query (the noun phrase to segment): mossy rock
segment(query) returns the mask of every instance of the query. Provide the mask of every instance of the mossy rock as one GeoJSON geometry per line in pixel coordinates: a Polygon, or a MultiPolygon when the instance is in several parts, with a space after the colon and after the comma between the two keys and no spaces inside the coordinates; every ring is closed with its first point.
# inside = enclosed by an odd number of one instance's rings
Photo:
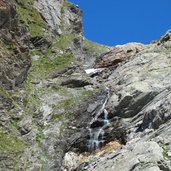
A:
{"type": "MultiPolygon", "coordinates": [[[[27,146],[26,142],[19,138],[15,136],[10,133],[0,130],[0,156],[3,155],[1,156],[5,156],[7,157],[6,162],[11,164],[12,166],[10,167],[16,168],[20,161],[20,158],[24,152],[24,151],[27,146]]],[[[4,164],[4,168],[5,166],[7,164],[4,164]]]]}
{"type": "Polygon", "coordinates": [[[40,36],[44,37],[45,35],[43,29],[48,29],[47,23],[45,22],[38,11],[33,7],[34,1],[35,0],[18,0],[18,2],[16,6],[17,12],[17,13],[19,16],[20,22],[23,23],[29,27],[30,34],[33,36],[40,36]]]}
{"type": "Polygon", "coordinates": [[[48,78],[49,75],[54,71],[61,70],[70,65],[75,60],[73,55],[71,54],[66,54],[60,55],[53,57],[56,59],[51,59],[48,57],[52,54],[47,52],[47,53],[42,56],[38,61],[33,61],[32,67],[30,71],[29,78],[30,80],[30,77],[38,79],[43,79],[48,78]]]}
{"type": "Polygon", "coordinates": [[[98,54],[104,53],[108,51],[109,51],[110,47],[96,43],[86,39],[83,41],[83,49],[89,54],[96,53],[100,53],[98,54]]]}

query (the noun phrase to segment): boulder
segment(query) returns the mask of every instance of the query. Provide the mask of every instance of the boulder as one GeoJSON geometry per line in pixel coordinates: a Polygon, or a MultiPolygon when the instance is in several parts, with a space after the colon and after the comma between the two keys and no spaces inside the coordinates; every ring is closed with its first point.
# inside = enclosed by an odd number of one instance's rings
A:
{"type": "Polygon", "coordinates": [[[80,163],[80,157],[78,156],[79,155],[73,152],[67,152],[64,157],[63,163],[63,167],[66,169],[69,169],[78,167],[80,163]]]}

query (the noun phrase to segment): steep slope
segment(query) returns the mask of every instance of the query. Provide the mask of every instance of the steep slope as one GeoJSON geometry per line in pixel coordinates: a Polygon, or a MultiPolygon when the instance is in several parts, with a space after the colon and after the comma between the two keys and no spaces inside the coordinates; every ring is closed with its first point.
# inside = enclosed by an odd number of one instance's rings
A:
{"type": "MultiPolygon", "coordinates": [[[[81,165],[77,170],[85,170],[94,171],[105,170],[110,171],[114,170],[125,171],[137,171],[141,170],[146,171],[170,171],[171,167],[170,130],[170,88],[171,66],[170,68],[171,60],[171,38],[169,30],[158,42],[157,44],[151,44],[143,50],[130,58],[130,57],[124,62],[117,66],[111,71],[110,66],[104,71],[109,73],[107,78],[103,79],[105,85],[111,88],[111,96],[106,107],[110,117],[110,123],[115,118],[119,118],[121,123],[123,123],[122,127],[124,127],[126,131],[126,144],[120,149],[116,151],[115,149],[91,160],[88,162],[81,165]]],[[[111,60],[116,59],[118,53],[114,55],[112,51],[104,55],[106,60],[111,60]]],[[[115,129],[111,131],[109,126],[109,130],[105,130],[107,134],[109,131],[112,136],[115,129]]],[[[96,61],[98,65],[100,61],[96,61]]]]}
{"type": "MultiPolygon", "coordinates": [[[[90,42],[83,46],[87,49],[83,51],[82,44],[83,40],[82,33],[82,13],[79,8],[66,1],[46,1],[40,0],[36,1],[32,0],[27,1],[23,0],[11,1],[0,0],[0,14],[1,18],[0,29],[0,55],[1,59],[0,64],[0,98],[1,96],[0,110],[0,169],[11,170],[60,170],[63,156],[67,150],[71,146],[74,139],[75,132],[79,132],[79,130],[73,132],[70,128],[76,117],[80,117],[77,124],[79,125],[82,120],[80,114],[81,110],[85,109],[89,101],[96,98],[96,94],[100,97],[103,93],[103,89],[93,85],[93,81],[89,77],[84,71],[83,60],[88,54],[89,49],[92,49],[90,42]]],[[[100,45],[98,45],[103,48],[100,53],[109,49],[100,45]]],[[[97,49],[94,54],[99,53],[97,49]]]]}
{"type": "Polygon", "coordinates": [[[167,171],[171,170],[170,151],[170,73],[171,37],[169,32],[156,43],[148,45],[134,43],[113,47],[108,47],[91,42],[83,38],[82,21],[82,12],[80,8],[64,0],[55,1],[51,0],[0,0],[0,96],[1,100],[0,105],[0,170],[26,170],[30,171],[47,170],[57,171],[64,170],[75,170],[79,171],[86,170],[98,171],[102,170],[131,171],[141,170],[156,171],[160,170],[167,171]]]}

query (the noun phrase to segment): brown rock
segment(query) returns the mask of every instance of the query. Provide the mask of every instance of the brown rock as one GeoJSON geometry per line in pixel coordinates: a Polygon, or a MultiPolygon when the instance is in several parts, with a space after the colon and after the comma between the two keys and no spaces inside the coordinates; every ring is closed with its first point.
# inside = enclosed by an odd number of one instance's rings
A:
{"type": "Polygon", "coordinates": [[[127,43],[129,44],[115,46],[112,50],[104,54],[99,58],[96,60],[95,64],[95,68],[102,68],[111,66],[116,65],[121,62],[127,59],[132,56],[133,56],[140,51],[146,48],[147,46],[144,45],[140,43],[127,43]]]}
{"type": "Polygon", "coordinates": [[[0,0],[0,27],[8,20],[9,16],[8,15],[8,11],[9,13],[7,2],[3,0],[0,0]]]}
{"type": "Polygon", "coordinates": [[[2,7],[6,8],[6,1],[4,0],[0,0],[0,9],[4,8],[2,7]]]}
{"type": "Polygon", "coordinates": [[[13,19],[16,14],[14,8],[13,1],[5,0],[0,0],[0,29],[2,28],[6,28],[11,26],[13,22],[11,19],[12,17],[13,19]]]}
{"type": "Polygon", "coordinates": [[[0,86],[6,89],[15,89],[15,87],[19,87],[23,84],[26,79],[28,70],[29,69],[31,64],[30,57],[28,51],[28,49],[27,45],[23,46],[23,42],[24,44],[26,39],[24,36],[17,37],[18,33],[20,29],[18,25],[17,14],[16,15],[15,3],[11,0],[0,0],[0,40],[1,38],[0,45],[0,86]]]}

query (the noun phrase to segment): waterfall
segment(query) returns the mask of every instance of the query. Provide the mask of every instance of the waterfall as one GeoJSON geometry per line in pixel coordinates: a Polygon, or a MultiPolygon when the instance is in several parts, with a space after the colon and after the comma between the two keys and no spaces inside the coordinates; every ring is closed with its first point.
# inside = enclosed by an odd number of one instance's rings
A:
{"type": "Polygon", "coordinates": [[[89,133],[88,146],[88,151],[90,151],[90,152],[99,148],[104,144],[105,140],[105,135],[104,137],[105,131],[105,130],[110,124],[110,122],[108,118],[108,113],[106,109],[105,108],[107,102],[110,96],[109,90],[110,89],[106,88],[107,96],[102,106],[96,115],[92,120],[90,123],[90,125],[88,129],[89,133]],[[98,126],[91,126],[94,124],[99,122],[100,126],[96,125],[98,126]]]}

